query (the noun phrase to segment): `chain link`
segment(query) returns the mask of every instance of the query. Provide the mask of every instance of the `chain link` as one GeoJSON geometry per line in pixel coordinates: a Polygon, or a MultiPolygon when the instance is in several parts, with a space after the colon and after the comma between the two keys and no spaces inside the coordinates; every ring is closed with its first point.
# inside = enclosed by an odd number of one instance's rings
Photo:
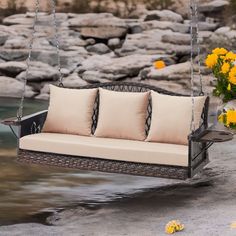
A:
{"type": "Polygon", "coordinates": [[[50,0],[51,6],[51,14],[53,19],[52,21],[54,32],[54,40],[56,44],[57,61],[57,64],[59,76],[59,81],[58,86],[60,87],[64,87],[63,82],[63,76],[61,72],[61,68],[60,51],[58,31],[58,28],[56,18],[56,7],[55,0],[50,0]]]}
{"type": "Polygon", "coordinates": [[[39,0],[36,0],[35,9],[35,14],[32,27],[32,31],[29,45],[29,49],[28,56],[26,60],[26,69],[24,81],[23,88],[23,90],[20,102],[19,107],[17,111],[17,119],[20,121],[23,115],[23,107],[25,94],[28,77],[29,76],[30,66],[31,57],[32,53],[33,45],[35,38],[36,29],[35,29],[38,18],[39,6],[39,0]]]}

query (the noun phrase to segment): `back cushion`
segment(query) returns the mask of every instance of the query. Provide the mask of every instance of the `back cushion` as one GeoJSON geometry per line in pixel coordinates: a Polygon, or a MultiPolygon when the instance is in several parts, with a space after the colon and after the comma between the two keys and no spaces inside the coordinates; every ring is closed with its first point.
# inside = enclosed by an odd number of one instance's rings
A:
{"type": "Polygon", "coordinates": [[[99,100],[100,98],[99,107],[98,124],[95,132],[95,136],[100,137],[116,138],[120,139],[141,140],[145,140],[146,136],[145,131],[145,125],[149,95],[149,92],[140,93],[130,92],[121,92],[111,91],[100,88],[99,91],[99,100]]]}
{"type": "MultiPolygon", "coordinates": [[[[188,136],[190,133],[192,113],[192,97],[173,96],[165,95],[151,91],[152,107],[152,115],[151,124],[148,136],[146,141],[154,142],[158,142],[188,145],[188,136]]],[[[205,103],[206,97],[200,96],[202,97],[194,97],[194,112],[195,128],[198,128],[200,124],[202,111],[205,103]]]]}
{"type": "Polygon", "coordinates": [[[86,135],[85,136],[91,135],[91,130],[93,110],[94,104],[98,89],[71,89],[61,88],[51,85],[50,86],[50,101],[49,105],[48,114],[43,128],[43,132],[63,133],[68,134],[86,135]]]}

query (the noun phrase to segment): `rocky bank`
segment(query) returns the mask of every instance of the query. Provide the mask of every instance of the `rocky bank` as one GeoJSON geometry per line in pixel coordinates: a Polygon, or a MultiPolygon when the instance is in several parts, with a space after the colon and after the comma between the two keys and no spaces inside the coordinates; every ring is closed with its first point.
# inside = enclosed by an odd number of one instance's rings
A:
{"type": "MultiPolygon", "coordinates": [[[[184,93],[190,93],[190,65],[189,61],[190,49],[190,22],[185,17],[186,13],[181,14],[168,10],[156,10],[150,11],[143,9],[135,19],[125,19],[116,17],[110,13],[103,13],[97,14],[93,13],[83,14],[61,13],[57,14],[59,33],[61,61],[65,87],[76,87],[92,83],[114,81],[133,81],[143,83],[152,84],[168,90],[184,93]],[[161,59],[166,62],[167,67],[157,71],[153,66],[153,61],[161,59]]],[[[27,54],[34,14],[30,13],[13,15],[5,18],[0,28],[0,96],[18,97],[22,94],[23,82],[25,75],[27,54]]],[[[52,16],[42,11],[39,16],[36,28],[36,38],[33,46],[32,61],[27,84],[26,97],[41,99],[49,99],[49,83],[57,83],[58,78],[56,53],[51,24],[52,16]]],[[[201,60],[203,60],[212,47],[223,46],[231,49],[235,48],[236,31],[230,27],[222,25],[221,14],[223,10],[229,3],[223,0],[215,0],[209,3],[202,3],[199,8],[200,12],[200,24],[201,60]]],[[[202,65],[204,88],[206,92],[211,92],[214,80],[207,69],[202,65]]],[[[200,79],[196,78],[195,85],[199,84],[200,79]]]]}

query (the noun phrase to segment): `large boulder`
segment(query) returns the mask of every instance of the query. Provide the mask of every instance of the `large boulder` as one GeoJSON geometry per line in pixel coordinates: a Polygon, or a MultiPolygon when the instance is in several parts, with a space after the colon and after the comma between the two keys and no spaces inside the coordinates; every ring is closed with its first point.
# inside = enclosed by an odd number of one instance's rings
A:
{"type": "Polygon", "coordinates": [[[106,80],[118,80],[123,79],[127,77],[133,77],[137,76],[142,69],[146,67],[150,67],[156,59],[164,58],[166,56],[148,55],[132,55],[118,58],[113,58],[106,56],[93,56],[83,62],[80,68],[81,77],[85,80],[89,82],[100,82],[106,80]]]}
{"type": "Polygon", "coordinates": [[[183,62],[185,63],[181,63],[173,65],[168,66],[162,69],[156,69],[153,67],[147,69],[146,73],[142,73],[145,74],[145,78],[144,79],[163,80],[175,80],[189,78],[190,76],[190,70],[191,66],[190,62],[183,62]]]}
{"type": "Polygon", "coordinates": [[[205,13],[209,13],[223,11],[225,7],[229,5],[229,1],[225,0],[213,0],[215,1],[211,1],[203,3],[199,5],[199,12],[205,13]]]}
{"type": "MultiPolygon", "coordinates": [[[[31,82],[50,81],[54,81],[59,79],[59,74],[56,68],[53,67],[47,64],[40,62],[31,62],[30,70],[29,71],[27,80],[31,82]]],[[[26,76],[26,71],[23,71],[15,78],[19,80],[24,80],[26,76]]]]}
{"type": "Polygon", "coordinates": [[[179,45],[189,45],[191,40],[191,36],[189,34],[173,33],[171,34],[166,34],[162,36],[162,41],[165,43],[169,43],[179,45]]]}
{"type": "Polygon", "coordinates": [[[79,15],[75,18],[69,19],[67,23],[64,23],[67,25],[72,29],[79,31],[83,37],[89,38],[106,39],[114,38],[119,37],[117,38],[123,37],[127,34],[128,27],[124,20],[118,18],[109,13],[103,13],[97,14],[93,13],[89,13],[87,14],[83,14],[79,15]]]}
{"type": "MultiPolygon", "coordinates": [[[[0,97],[21,97],[23,92],[24,83],[22,81],[18,81],[13,78],[4,76],[0,76],[0,97]]],[[[30,86],[26,86],[25,98],[26,97],[33,97],[35,94],[31,87],[30,86]]]]}
{"type": "Polygon", "coordinates": [[[145,15],[144,20],[145,21],[150,21],[154,20],[163,21],[180,22],[183,22],[183,17],[181,15],[170,10],[152,10],[154,11],[150,11],[145,15]]]}
{"type": "Polygon", "coordinates": [[[15,76],[22,72],[22,71],[26,70],[26,64],[25,62],[11,61],[10,62],[6,62],[0,63],[0,73],[8,76],[15,76]]]}

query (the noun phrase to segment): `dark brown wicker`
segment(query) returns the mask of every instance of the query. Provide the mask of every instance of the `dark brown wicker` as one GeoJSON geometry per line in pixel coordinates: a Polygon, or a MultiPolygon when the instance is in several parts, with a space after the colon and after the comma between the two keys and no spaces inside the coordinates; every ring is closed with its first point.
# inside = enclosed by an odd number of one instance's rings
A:
{"type": "MultiPolygon", "coordinates": [[[[204,143],[193,141],[192,137],[193,137],[206,129],[208,125],[207,120],[208,114],[209,98],[207,98],[202,115],[202,124],[198,130],[193,134],[189,136],[189,163],[188,167],[175,166],[151,164],[136,163],[124,161],[108,160],[90,157],[82,157],[40,152],[21,150],[18,151],[18,161],[23,163],[36,164],[55,166],[66,168],[75,168],[83,170],[89,170],[98,171],[127,174],[148,176],[168,178],[179,179],[184,179],[191,177],[203,168],[208,162],[208,156],[206,146],[204,143]]],[[[186,96],[179,94],[173,93],[153,86],[137,83],[112,82],[112,83],[95,84],[78,88],[81,89],[87,89],[100,87],[116,91],[137,92],[143,92],[151,90],[161,93],[178,96],[186,96]]],[[[20,127],[19,136],[20,137],[34,133],[40,132],[46,118],[47,111],[43,111],[32,115],[25,117],[20,121],[8,122],[12,125],[17,125],[20,127]]],[[[94,131],[96,127],[99,110],[99,97],[97,96],[94,108],[92,131],[94,131]]],[[[148,107],[146,123],[146,130],[148,133],[151,121],[151,102],[150,100],[148,107]]]]}

